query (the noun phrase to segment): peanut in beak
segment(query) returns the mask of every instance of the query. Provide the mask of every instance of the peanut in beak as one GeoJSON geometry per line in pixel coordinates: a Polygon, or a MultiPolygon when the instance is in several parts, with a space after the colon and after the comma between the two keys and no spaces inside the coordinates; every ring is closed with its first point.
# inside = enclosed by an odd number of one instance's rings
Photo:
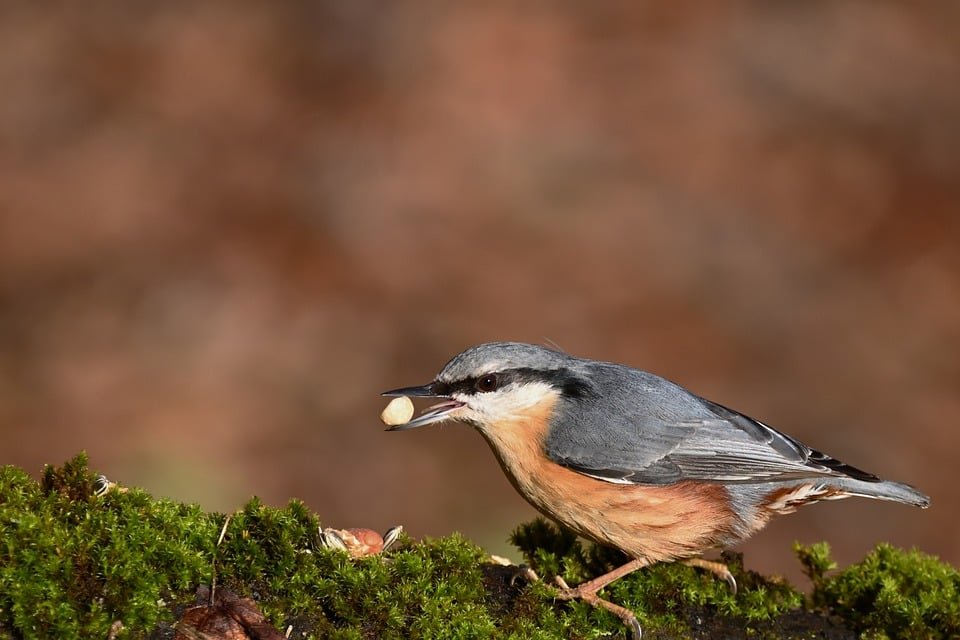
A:
{"type": "Polygon", "coordinates": [[[408,423],[414,415],[414,405],[408,396],[400,396],[391,400],[380,415],[381,421],[388,426],[396,426],[408,423]]]}

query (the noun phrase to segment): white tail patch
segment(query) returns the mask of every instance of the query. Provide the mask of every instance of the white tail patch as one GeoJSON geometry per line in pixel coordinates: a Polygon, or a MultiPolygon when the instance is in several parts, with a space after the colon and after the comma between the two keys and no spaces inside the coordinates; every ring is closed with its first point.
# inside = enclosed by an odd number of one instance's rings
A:
{"type": "Polygon", "coordinates": [[[765,506],[771,511],[781,514],[793,513],[797,507],[823,500],[830,500],[843,499],[851,495],[839,490],[835,487],[821,483],[808,483],[796,486],[780,492],[775,492],[768,496],[769,501],[765,506]]]}

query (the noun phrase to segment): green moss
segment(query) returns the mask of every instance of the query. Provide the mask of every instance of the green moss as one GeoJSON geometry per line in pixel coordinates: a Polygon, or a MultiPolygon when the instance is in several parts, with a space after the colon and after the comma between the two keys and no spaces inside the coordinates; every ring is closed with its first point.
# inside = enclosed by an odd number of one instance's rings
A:
{"type": "Polygon", "coordinates": [[[91,493],[92,476],[86,471],[86,457],[79,456],[60,469],[46,468],[40,486],[17,468],[0,468],[0,626],[15,629],[25,638],[61,638],[103,636],[116,618],[128,627],[145,629],[155,627],[167,611],[163,602],[178,593],[184,593],[210,576],[209,556],[216,531],[210,518],[197,508],[161,500],[157,501],[138,491],[95,498],[91,493]]]}
{"type": "Polygon", "coordinates": [[[345,553],[319,546],[318,519],[298,500],[281,509],[268,507],[255,498],[231,517],[164,500],[155,500],[138,490],[93,496],[93,477],[82,454],[58,469],[46,468],[40,484],[12,466],[0,470],[0,637],[69,638],[106,637],[115,619],[124,622],[121,637],[142,638],[172,624],[186,604],[193,604],[196,587],[210,583],[216,570],[218,584],[242,595],[253,595],[267,618],[281,629],[293,622],[297,637],[322,638],[556,637],[574,626],[559,619],[548,602],[532,591],[520,597],[506,575],[495,576],[481,549],[458,535],[415,543],[406,538],[382,556],[351,560],[345,553]],[[223,542],[216,543],[226,522],[223,542]]]}
{"type": "Polygon", "coordinates": [[[798,558],[806,574],[815,585],[823,582],[827,572],[836,569],[836,563],[831,559],[829,543],[824,542],[820,542],[809,546],[805,546],[798,543],[794,543],[794,552],[798,558]]]}
{"type": "Polygon", "coordinates": [[[829,558],[829,546],[822,543],[811,547],[798,547],[798,554],[814,584],[813,602],[840,615],[864,638],[888,638],[919,639],[960,637],[960,572],[934,557],[915,550],[903,551],[881,543],[862,561],[828,578],[826,572],[836,566],[829,558]]]}
{"type": "MultiPolygon", "coordinates": [[[[547,584],[513,580],[516,570],[489,563],[483,551],[458,535],[414,542],[407,538],[381,556],[357,559],[319,545],[319,520],[298,500],[276,509],[254,499],[233,515],[207,513],[194,506],[154,499],[139,489],[94,496],[86,458],[80,455],[59,468],[46,468],[39,483],[14,467],[0,467],[0,638],[105,638],[114,620],[123,621],[123,638],[165,637],[186,606],[193,604],[197,587],[212,582],[255,600],[271,622],[281,629],[293,624],[293,638],[626,638],[625,629],[615,617],[578,602],[558,602],[547,584]],[[226,522],[223,541],[216,543],[226,522]]],[[[655,565],[611,584],[602,595],[637,612],[647,638],[734,637],[851,637],[845,628],[833,634],[825,616],[809,610],[809,604],[839,614],[864,637],[945,637],[960,633],[957,571],[917,552],[901,552],[882,545],[860,564],[832,577],[828,547],[798,548],[798,554],[816,584],[811,604],[786,583],[745,571],[737,555],[725,556],[741,588],[735,597],[714,575],[680,565],[655,565]]],[[[545,579],[561,574],[571,585],[599,574],[627,560],[619,551],[584,545],[571,534],[538,519],[517,529],[512,538],[530,563],[545,579]]]]}

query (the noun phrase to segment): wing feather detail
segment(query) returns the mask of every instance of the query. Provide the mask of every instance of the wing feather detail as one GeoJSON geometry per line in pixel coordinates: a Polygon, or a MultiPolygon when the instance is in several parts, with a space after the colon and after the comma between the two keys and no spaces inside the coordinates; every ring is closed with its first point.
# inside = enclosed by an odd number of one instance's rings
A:
{"type": "Polygon", "coordinates": [[[592,477],[616,483],[668,484],[682,480],[695,480],[735,483],[769,482],[829,476],[850,477],[869,482],[880,481],[877,477],[848,465],[809,447],[755,419],[694,395],[675,384],[651,374],[611,364],[598,364],[588,374],[598,393],[588,398],[567,398],[558,410],[545,443],[546,454],[558,464],[592,477]]]}

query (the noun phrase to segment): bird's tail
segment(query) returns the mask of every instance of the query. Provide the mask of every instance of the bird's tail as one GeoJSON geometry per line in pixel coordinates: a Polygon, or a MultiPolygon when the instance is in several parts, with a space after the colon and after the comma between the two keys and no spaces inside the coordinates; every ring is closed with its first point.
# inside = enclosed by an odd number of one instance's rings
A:
{"type": "Polygon", "coordinates": [[[830,480],[830,485],[839,488],[843,494],[898,502],[926,509],[930,503],[929,497],[911,486],[893,481],[883,481],[875,482],[859,480],[852,478],[835,478],[830,480]]]}

